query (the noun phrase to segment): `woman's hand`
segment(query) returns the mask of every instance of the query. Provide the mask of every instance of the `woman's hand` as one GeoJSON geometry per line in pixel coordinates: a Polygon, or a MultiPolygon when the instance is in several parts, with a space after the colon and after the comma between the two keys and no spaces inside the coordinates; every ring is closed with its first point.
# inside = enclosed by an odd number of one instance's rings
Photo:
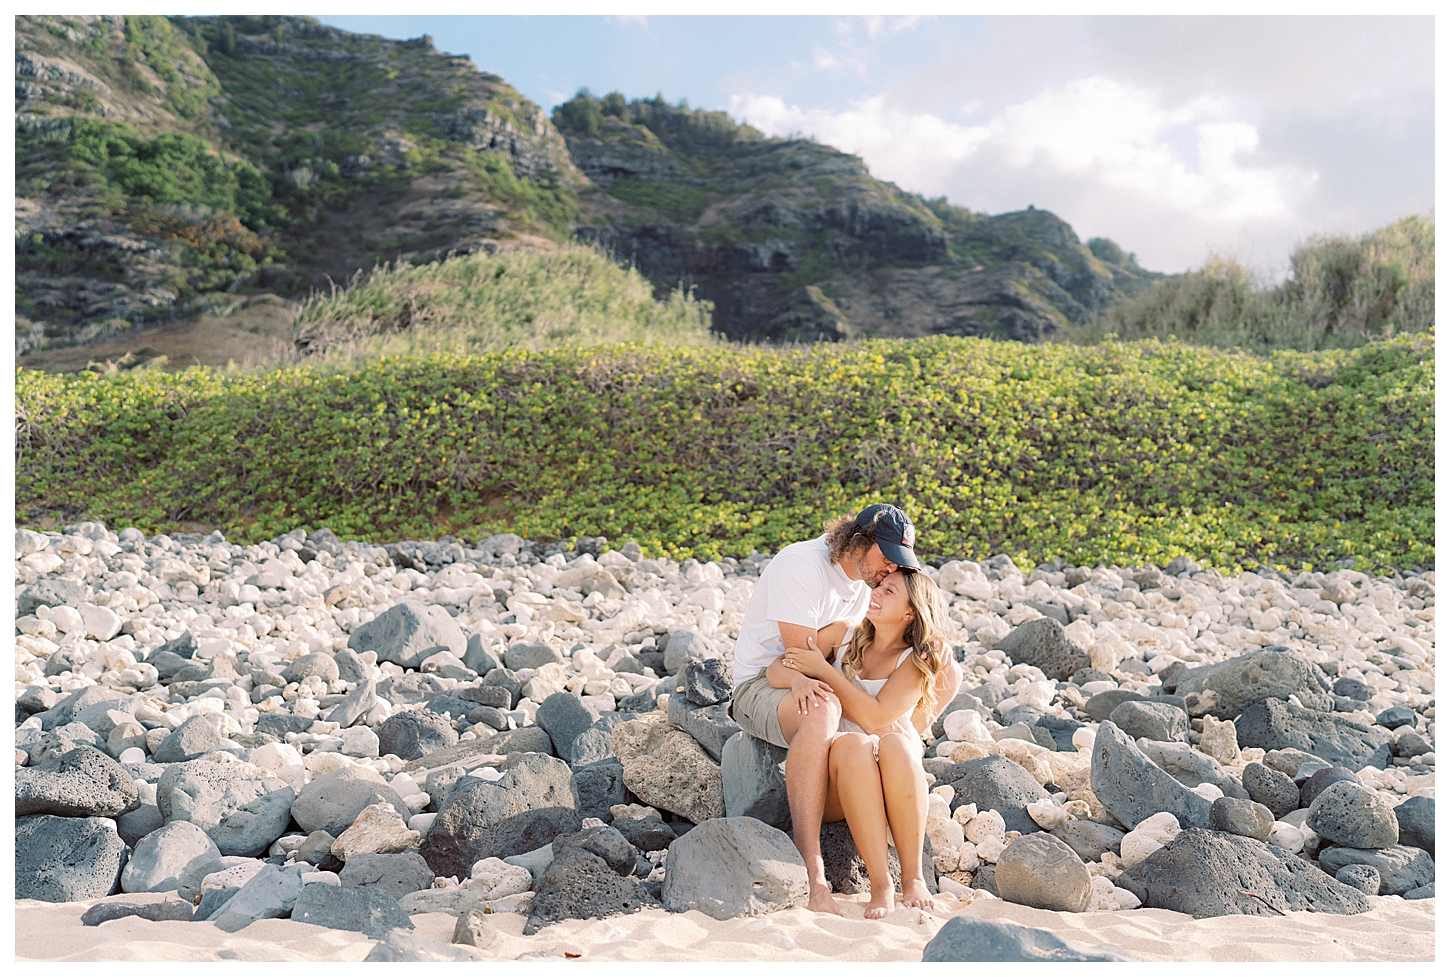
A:
{"type": "Polygon", "coordinates": [[[782,662],[788,667],[809,677],[820,679],[827,673],[834,670],[832,665],[828,663],[816,644],[815,637],[807,638],[808,648],[787,648],[782,662]]]}
{"type": "Polygon", "coordinates": [[[800,674],[792,676],[791,695],[798,712],[803,715],[807,714],[812,705],[819,707],[834,694],[828,685],[820,681],[800,674]]]}

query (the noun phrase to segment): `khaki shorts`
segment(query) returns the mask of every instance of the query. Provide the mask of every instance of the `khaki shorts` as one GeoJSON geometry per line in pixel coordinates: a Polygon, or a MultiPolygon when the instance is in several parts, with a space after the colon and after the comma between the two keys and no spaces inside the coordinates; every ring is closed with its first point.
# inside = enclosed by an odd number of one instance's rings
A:
{"type": "Polygon", "coordinates": [[[778,709],[780,703],[791,689],[771,687],[764,670],[735,689],[733,699],[728,713],[745,733],[783,748],[789,749],[789,744],[783,736],[779,720],[778,709]]]}

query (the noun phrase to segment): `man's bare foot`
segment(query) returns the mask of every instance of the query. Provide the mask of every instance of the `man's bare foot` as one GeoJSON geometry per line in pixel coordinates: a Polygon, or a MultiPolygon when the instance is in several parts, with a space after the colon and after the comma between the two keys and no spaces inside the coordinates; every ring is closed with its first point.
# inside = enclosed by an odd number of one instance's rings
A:
{"type": "Polygon", "coordinates": [[[864,915],[865,919],[883,919],[895,909],[894,892],[889,887],[880,892],[873,889],[864,915]]]}
{"type": "Polygon", "coordinates": [[[832,895],[829,887],[811,887],[806,908],[814,912],[834,914],[840,916],[844,915],[832,895]]]}
{"type": "Polygon", "coordinates": [[[903,880],[903,904],[908,907],[924,909],[934,909],[934,900],[922,879],[918,878],[914,880],[903,880]]]}

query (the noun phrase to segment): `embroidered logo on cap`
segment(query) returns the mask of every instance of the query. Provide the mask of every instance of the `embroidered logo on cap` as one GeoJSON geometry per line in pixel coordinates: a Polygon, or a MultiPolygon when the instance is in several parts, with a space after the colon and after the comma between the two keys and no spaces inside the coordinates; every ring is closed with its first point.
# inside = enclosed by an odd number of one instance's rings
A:
{"type": "Polygon", "coordinates": [[[914,526],[908,522],[903,529],[902,536],[902,544],[907,547],[913,547],[915,539],[914,526]]]}

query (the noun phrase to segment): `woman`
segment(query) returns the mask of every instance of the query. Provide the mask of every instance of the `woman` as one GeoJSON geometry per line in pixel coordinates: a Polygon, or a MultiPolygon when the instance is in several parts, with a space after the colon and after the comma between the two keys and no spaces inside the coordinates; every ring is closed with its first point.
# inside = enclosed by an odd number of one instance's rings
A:
{"type": "Polygon", "coordinates": [[[921,862],[928,794],[922,765],[923,733],[956,690],[961,671],[951,658],[941,630],[946,608],[936,584],[924,573],[893,571],[873,590],[865,621],[846,638],[832,665],[811,640],[809,649],[791,648],[766,671],[774,687],[800,687],[803,694],[818,681],[827,684],[839,700],[843,717],[831,747],[825,821],[846,820],[869,875],[872,891],[865,918],[881,919],[894,909],[894,891],[888,867],[888,825],[900,860],[903,901],[909,907],[932,908],[933,902],[924,880],[921,862]]]}

